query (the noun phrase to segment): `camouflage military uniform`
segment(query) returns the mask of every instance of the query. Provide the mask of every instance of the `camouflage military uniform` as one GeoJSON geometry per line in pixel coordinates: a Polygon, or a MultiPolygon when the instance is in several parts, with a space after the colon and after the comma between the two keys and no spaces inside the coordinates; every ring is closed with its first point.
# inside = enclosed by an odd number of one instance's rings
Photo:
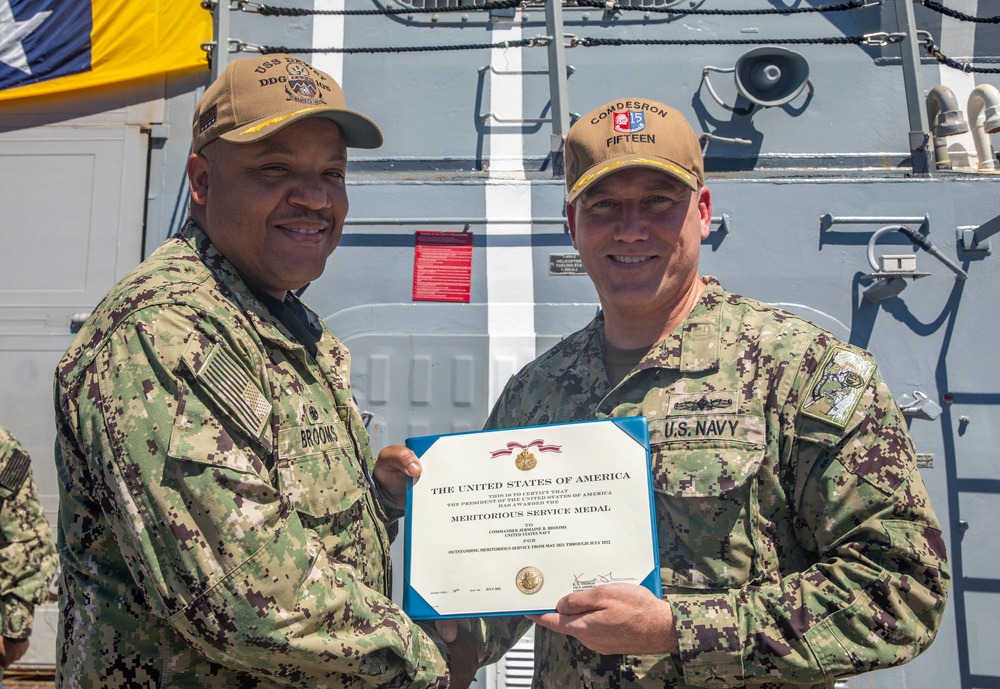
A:
{"type": "MultiPolygon", "coordinates": [[[[692,313],[612,391],[604,369],[602,316],[525,367],[507,386],[486,425],[500,427],[637,415],[649,417],[663,593],[673,607],[679,644],[677,656],[645,657],[601,656],[571,638],[536,628],[536,687],[750,687],[832,686],[835,678],[907,662],[931,643],[944,609],[949,579],[944,543],[918,471],[904,420],[867,353],[846,345],[805,320],[723,290],[715,279],[706,277],[707,287],[692,313]]],[[[510,642],[499,632],[490,659],[510,642]]]]}
{"type": "Polygon", "coordinates": [[[349,353],[324,327],[314,359],[266,310],[201,230],[191,223],[116,286],[94,312],[57,369],[56,392],[61,493],[59,537],[63,560],[58,681],[64,687],[446,687],[447,669],[440,650],[390,599],[389,544],[382,513],[370,488],[368,439],[349,386],[349,353]]]}
{"type": "MultiPolygon", "coordinates": [[[[0,633],[4,638],[20,641],[30,637],[35,606],[47,600],[49,585],[56,568],[56,556],[49,525],[44,515],[32,477],[29,456],[15,438],[6,429],[0,428],[0,633]]],[[[0,679],[4,669],[0,666],[0,679]]]]}

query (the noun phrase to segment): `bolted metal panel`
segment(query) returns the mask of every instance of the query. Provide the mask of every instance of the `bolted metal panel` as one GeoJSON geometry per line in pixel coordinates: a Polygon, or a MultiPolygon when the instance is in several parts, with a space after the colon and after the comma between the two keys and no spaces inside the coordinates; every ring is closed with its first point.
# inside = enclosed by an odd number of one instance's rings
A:
{"type": "Polygon", "coordinates": [[[430,403],[431,397],[432,374],[433,372],[432,361],[430,355],[417,355],[412,358],[411,364],[410,387],[410,400],[413,405],[426,405],[430,403]]]}
{"type": "Polygon", "coordinates": [[[368,400],[375,404],[384,404],[390,397],[390,382],[391,378],[389,357],[386,355],[378,354],[369,357],[368,400]]]}

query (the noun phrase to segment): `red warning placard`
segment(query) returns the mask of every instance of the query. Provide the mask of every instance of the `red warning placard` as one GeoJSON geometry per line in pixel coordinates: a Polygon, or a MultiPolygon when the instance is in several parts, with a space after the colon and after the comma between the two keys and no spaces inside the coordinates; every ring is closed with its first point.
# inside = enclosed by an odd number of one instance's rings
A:
{"type": "Polygon", "coordinates": [[[469,303],[470,299],[473,237],[472,232],[416,231],[412,300],[417,301],[432,301],[469,303]]]}

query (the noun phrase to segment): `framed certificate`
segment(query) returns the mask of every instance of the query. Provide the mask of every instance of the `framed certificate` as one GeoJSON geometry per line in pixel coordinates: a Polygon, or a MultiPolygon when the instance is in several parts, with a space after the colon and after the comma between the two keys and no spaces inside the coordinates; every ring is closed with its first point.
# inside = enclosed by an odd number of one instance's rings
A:
{"type": "Polygon", "coordinates": [[[645,417],[626,418],[409,438],[406,443],[421,459],[424,468],[420,479],[411,483],[407,495],[403,609],[413,620],[552,612],[561,596],[609,582],[631,583],[647,587],[659,597],[661,590],[647,424],[645,417]]]}

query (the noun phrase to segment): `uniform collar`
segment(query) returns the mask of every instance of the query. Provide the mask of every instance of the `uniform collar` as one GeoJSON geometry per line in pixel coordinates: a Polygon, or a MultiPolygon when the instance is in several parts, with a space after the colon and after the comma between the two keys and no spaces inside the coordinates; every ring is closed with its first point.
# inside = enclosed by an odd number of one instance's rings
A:
{"type": "MultiPolygon", "coordinates": [[[[726,294],[718,280],[710,276],[702,277],[706,286],[693,310],[678,327],[646,354],[637,366],[637,370],[659,368],[690,374],[718,370],[720,366],[721,321],[726,294]]],[[[611,390],[603,362],[604,350],[603,338],[604,320],[603,313],[599,313],[585,328],[567,341],[565,348],[551,357],[545,365],[555,382],[581,405],[591,404],[594,399],[603,399],[611,390]]]]}
{"type": "Polygon", "coordinates": [[[641,369],[657,367],[687,373],[695,373],[718,370],[720,363],[719,353],[721,338],[722,305],[725,300],[725,292],[716,277],[707,276],[702,278],[706,285],[698,302],[679,327],[650,350],[636,368],[641,369]]]}
{"type": "MultiPolygon", "coordinates": [[[[191,217],[176,236],[189,244],[222,285],[224,289],[251,321],[261,337],[286,350],[301,350],[301,356],[305,356],[305,346],[296,340],[288,330],[263,302],[254,293],[235,267],[218,249],[204,231],[191,217]]],[[[301,307],[321,322],[303,303],[301,307]]]]}
{"type": "Polygon", "coordinates": [[[611,390],[603,359],[604,355],[603,335],[604,323],[603,313],[599,312],[591,322],[581,331],[567,340],[560,353],[547,361],[544,370],[550,371],[554,382],[575,400],[581,408],[587,407],[593,400],[603,399],[611,390]]]}

